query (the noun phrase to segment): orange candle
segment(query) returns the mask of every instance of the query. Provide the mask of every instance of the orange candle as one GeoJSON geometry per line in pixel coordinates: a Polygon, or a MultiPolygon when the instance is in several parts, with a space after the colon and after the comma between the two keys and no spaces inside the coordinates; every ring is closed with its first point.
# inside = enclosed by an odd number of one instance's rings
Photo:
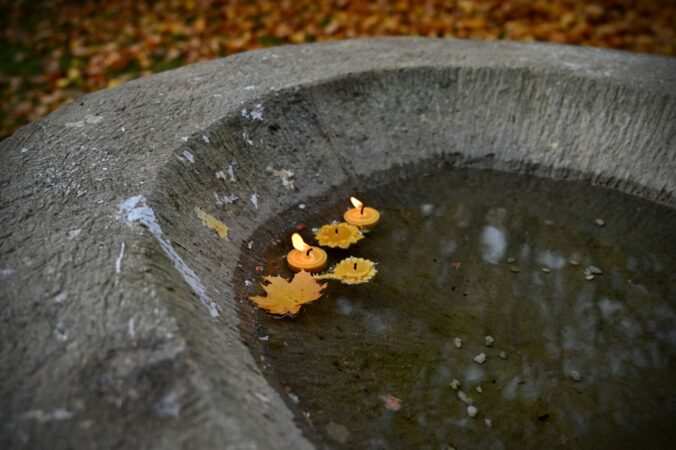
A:
{"type": "Polygon", "coordinates": [[[374,227],[378,224],[380,217],[379,211],[373,208],[364,206],[364,203],[352,196],[350,199],[354,207],[346,211],[344,215],[344,221],[361,228],[370,229],[374,227]]]}
{"type": "Polygon", "coordinates": [[[309,272],[318,272],[325,268],[327,264],[327,254],[320,248],[311,246],[305,243],[302,238],[297,232],[292,235],[292,242],[294,249],[289,252],[287,256],[287,261],[288,265],[292,270],[297,272],[303,270],[309,272]]]}

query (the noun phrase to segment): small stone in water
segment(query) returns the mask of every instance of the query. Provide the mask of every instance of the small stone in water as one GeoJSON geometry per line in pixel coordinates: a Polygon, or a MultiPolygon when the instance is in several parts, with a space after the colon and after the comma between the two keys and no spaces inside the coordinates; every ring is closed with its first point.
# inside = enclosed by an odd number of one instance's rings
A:
{"type": "Polygon", "coordinates": [[[473,359],[475,362],[479,364],[483,364],[486,360],[486,354],[484,353],[480,353],[480,354],[474,357],[473,359]]]}
{"type": "Polygon", "coordinates": [[[502,351],[500,351],[499,356],[499,358],[503,359],[503,360],[507,358],[507,356],[506,352],[502,351]]]}
{"type": "Polygon", "coordinates": [[[585,279],[589,281],[593,280],[595,278],[594,275],[593,275],[590,274],[585,276],[585,279]]]}
{"type": "Polygon", "coordinates": [[[517,266],[513,266],[510,268],[511,272],[515,273],[519,273],[520,272],[520,268],[516,267],[517,266]]]}
{"type": "Polygon", "coordinates": [[[585,269],[585,274],[599,275],[603,273],[601,269],[595,266],[591,265],[585,269]]]}
{"type": "Polygon", "coordinates": [[[575,260],[570,260],[569,263],[574,266],[579,266],[579,261],[575,260]]]}
{"type": "Polygon", "coordinates": [[[476,416],[478,412],[478,409],[475,407],[470,405],[470,406],[467,407],[467,412],[468,416],[472,417],[472,418],[476,416]]]}
{"type": "Polygon", "coordinates": [[[487,335],[484,340],[485,346],[489,347],[493,346],[492,345],[495,341],[493,337],[489,335],[487,335]]]}
{"type": "Polygon", "coordinates": [[[512,257],[507,258],[507,260],[508,264],[512,264],[517,261],[516,260],[516,259],[512,257]]]}
{"type": "Polygon", "coordinates": [[[483,393],[483,391],[481,387],[482,386],[477,386],[476,389],[477,392],[482,393],[483,393]]]}
{"type": "Polygon", "coordinates": [[[602,227],[606,224],[605,223],[602,219],[597,219],[594,221],[598,226],[602,227]]]}
{"type": "Polygon", "coordinates": [[[462,341],[461,338],[457,337],[454,340],[454,344],[456,348],[460,349],[462,345],[462,341]]]}
{"type": "Polygon", "coordinates": [[[457,379],[453,379],[450,384],[450,385],[453,390],[457,390],[459,388],[460,384],[460,383],[457,379]]]}
{"type": "Polygon", "coordinates": [[[541,270],[542,272],[546,273],[550,273],[551,271],[550,269],[546,267],[542,267],[541,270]]]}
{"type": "Polygon", "coordinates": [[[581,381],[581,377],[580,373],[576,370],[571,370],[570,373],[571,378],[576,382],[581,381]]]}
{"type": "Polygon", "coordinates": [[[466,394],[462,391],[458,391],[458,398],[464,403],[468,405],[474,404],[473,403],[473,399],[466,394]]]}
{"type": "Polygon", "coordinates": [[[491,426],[492,428],[492,421],[490,419],[486,418],[485,420],[484,418],[484,422],[486,426],[490,428],[491,426]]]}

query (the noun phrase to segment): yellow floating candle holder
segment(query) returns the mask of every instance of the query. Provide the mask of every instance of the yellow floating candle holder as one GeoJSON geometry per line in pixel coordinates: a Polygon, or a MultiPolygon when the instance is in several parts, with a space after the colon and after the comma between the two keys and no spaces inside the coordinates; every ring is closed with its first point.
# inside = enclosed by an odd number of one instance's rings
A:
{"type": "Polygon", "coordinates": [[[345,221],[360,228],[371,229],[377,225],[380,219],[380,215],[379,211],[373,208],[365,206],[364,203],[352,196],[350,199],[354,207],[348,210],[344,214],[345,221]]]}
{"type": "Polygon", "coordinates": [[[318,243],[322,246],[346,249],[360,240],[364,237],[357,226],[343,222],[341,223],[324,225],[315,233],[315,237],[318,243]]]}
{"type": "Polygon", "coordinates": [[[294,249],[289,252],[287,256],[287,264],[292,270],[298,272],[302,270],[309,272],[318,272],[325,268],[328,260],[326,252],[320,248],[311,246],[305,243],[302,238],[297,232],[292,235],[292,242],[294,249]]]}
{"type": "Polygon", "coordinates": [[[374,262],[363,258],[349,257],[339,262],[334,268],[332,273],[323,274],[319,275],[315,275],[315,279],[335,279],[347,284],[360,284],[368,282],[378,273],[374,262]]]}

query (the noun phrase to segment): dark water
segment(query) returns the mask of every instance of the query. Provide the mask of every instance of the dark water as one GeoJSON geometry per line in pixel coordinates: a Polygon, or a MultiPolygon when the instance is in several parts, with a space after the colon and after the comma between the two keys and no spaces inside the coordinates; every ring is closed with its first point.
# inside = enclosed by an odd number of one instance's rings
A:
{"type": "MultiPolygon", "coordinates": [[[[675,211],[616,192],[581,184],[473,169],[436,169],[368,191],[353,192],[383,213],[380,226],[348,251],[328,251],[333,261],[352,254],[378,262],[378,276],[368,285],[346,286],[332,280],[322,299],[304,307],[295,319],[274,319],[245,301],[242,312],[247,329],[242,331],[263,372],[287,402],[307,436],[321,447],[378,449],[449,448],[672,448],[676,439],[676,238],[675,211]],[[456,378],[479,412],[473,419],[449,383],[456,378]],[[592,264],[604,272],[587,281],[583,270],[592,264]],[[482,351],[487,356],[484,365],[472,361],[482,351]],[[487,334],[495,339],[491,348],[483,344],[487,334]],[[394,402],[388,396],[399,398],[400,410],[393,411],[394,402]],[[462,338],[462,348],[454,346],[455,337],[462,338]],[[581,379],[574,382],[571,372],[577,371],[581,379]]],[[[347,205],[345,193],[336,191],[335,196],[307,203],[305,210],[289,210],[287,218],[258,231],[254,239],[269,242],[271,237],[282,241],[268,248],[262,259],[243,262],[245,277],[255,283],[242,291],[242,296],[257,292],[255,264],[263,264],[265,274],[291,275],[283,262],[295,221],[315,227],[339,218],[347,205]]],[[[306,229],[303,236],[312,243],[312,234],[306,229]]]]}

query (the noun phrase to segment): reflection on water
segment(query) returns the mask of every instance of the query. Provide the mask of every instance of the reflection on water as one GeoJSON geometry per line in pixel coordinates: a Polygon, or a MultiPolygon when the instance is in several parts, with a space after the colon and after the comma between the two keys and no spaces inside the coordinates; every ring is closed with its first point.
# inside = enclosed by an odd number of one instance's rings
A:
{"type": "MultiPolygon", "coordinates": [[[[298,423],[317,444],[338,448],[609,448],[668,448],[674,441],[673,419],[676,415],[676,275],[675,212],[622,194],[578,184],[487,171],[446,169],[358,194],[383,212],[381,225],[349,252],[333,253],[334,260],[350,254],[378,261],[378,273],[372,284],[346,287],[332,282],[322,300],[305,307],[296,319],[275,320],[245,304],[246,314],[254,314],[258,327],[249,343],[265,374],[299,417],[298,423]],[[473,361],[480,352],[487,355],[483,365],[473,361]],[[469,403],[479,411],[472,419],[468,414],[469,403]],[[488,334],[496,340],[489,348],[483,341],[488,334]],[[458,392],[449,385],[453,379],[459,380],[458,392]],[[584,273],[592,265],[603,273],[584,273]],[[392,408],[392,397],[399,400],[400,409],[392,408]],[[456,336],[463,340],[460,348],[453,344],[456,336]]],[[[285,243],[269,248],[264,258],[266,273],[289,274],[282,258],[289,246],[285,243]]],[[[308,204],[307,208],[327,222],[339,217],[346,201],[341,196],[322,206],[308,204]]],[[[285,242],[289,234],[282,232],[275,235],[285,242]]]]}

